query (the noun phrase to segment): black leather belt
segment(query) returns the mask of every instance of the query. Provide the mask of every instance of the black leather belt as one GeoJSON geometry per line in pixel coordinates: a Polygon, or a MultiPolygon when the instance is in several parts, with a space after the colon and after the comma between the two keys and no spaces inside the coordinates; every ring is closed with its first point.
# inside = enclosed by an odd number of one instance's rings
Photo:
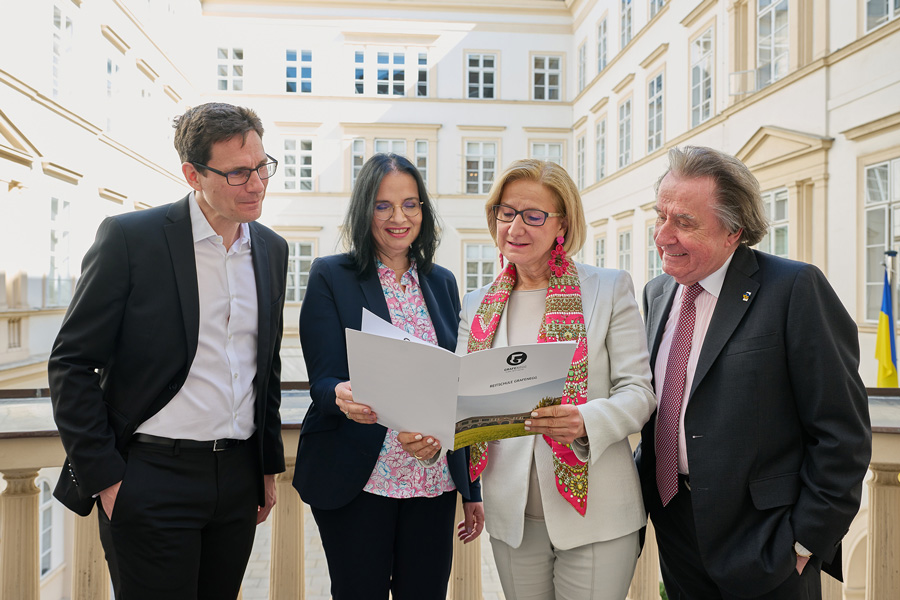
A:
{"type": "Polygon", "coordinates": [[[247,440],[231,439],[222,439],[205,441],[201,441],[185,439],[174,439],[141,433],[135,433],[131,439],[132,443],[139,443],[148,444],[161,447],[200,450],[210,450],[214,452],[227,450],[242,445],[247,440]]]}

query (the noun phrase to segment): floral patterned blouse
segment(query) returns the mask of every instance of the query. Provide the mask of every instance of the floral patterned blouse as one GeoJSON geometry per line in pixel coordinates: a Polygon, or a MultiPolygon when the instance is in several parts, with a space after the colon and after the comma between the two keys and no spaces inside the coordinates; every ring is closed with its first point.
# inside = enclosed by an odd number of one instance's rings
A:
{"type": "MultiPolygon", "coordinates": [[[[377,462],[363,491],[392,498],[435,497],[445,492],[454,490],[455,486],[450,476],[446,454],[432,467],[426,468],[403,450],[398,438],[398,432],[388,428],[377,462]]],[[[393,270],[385,266],[381,261],[377,261],[377,271],[393,325],[437,346],[437,337],[420,288],[415,263],[401,276],[401,282],[397,283],[393,270]]]]}

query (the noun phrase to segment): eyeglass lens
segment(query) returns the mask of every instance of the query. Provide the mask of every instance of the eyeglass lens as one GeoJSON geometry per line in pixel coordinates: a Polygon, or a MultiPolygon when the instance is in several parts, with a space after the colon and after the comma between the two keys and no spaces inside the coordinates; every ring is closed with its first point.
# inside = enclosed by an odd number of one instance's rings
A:
{"type": "Polygon", "coordinates": [[[268,179],[276,173],[277,162],[270,162],[255,169],[239,169],[226,173],[226,179],[230,185],[242,185],[248,182],[253,171],[256,171],[261,179],[268,179]]]}
{"type": "MultiPolygon", "coordinates": [[[[393,216],[396,206],[388,202],[376,202],[374,209],[375,216],[381,220],[387,220],[393,216]]],[[[408,200],[401,203],[400,207],[404,215],[411,217],[415,216],[420,213],[421,202],[414,200],[408,200]]]]}
{"type": "Polygon", "coordinates": [[[510,222],[514,221],[517,215],[521,214],[524,223],[534,226],[540,226],[544,224],[548,215],[539,209],[526,209],[519,212],[511,207],[503,205],[494,205],[493,209],[496,219],[505,222],[510,222]]]}

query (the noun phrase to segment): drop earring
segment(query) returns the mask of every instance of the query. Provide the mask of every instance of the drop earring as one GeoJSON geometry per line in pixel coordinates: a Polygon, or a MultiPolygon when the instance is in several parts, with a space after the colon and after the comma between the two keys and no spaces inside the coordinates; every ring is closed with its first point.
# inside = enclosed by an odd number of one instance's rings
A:
{"type": "Polygon", "coordinates": [[[556,247],[551,253],[551,257],[548,263],[555,277],[562,277],[567,271],[569,266],[569,262],[567,258],[563,244],[565,240],[563,236],[558,236],[556,239],[557,243],[556,247]]]}

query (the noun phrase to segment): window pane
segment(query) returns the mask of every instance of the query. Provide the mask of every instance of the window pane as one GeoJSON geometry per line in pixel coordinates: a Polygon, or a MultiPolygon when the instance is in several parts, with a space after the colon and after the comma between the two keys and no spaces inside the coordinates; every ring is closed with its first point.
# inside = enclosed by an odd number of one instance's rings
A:
{"type": "Polygon", "coordinates": [[[867,203],[873,203],[888,201],[888,180],[889,166],[887,162],[882,164],[868,167],[866,171],[866,199],[867,203]]]}

